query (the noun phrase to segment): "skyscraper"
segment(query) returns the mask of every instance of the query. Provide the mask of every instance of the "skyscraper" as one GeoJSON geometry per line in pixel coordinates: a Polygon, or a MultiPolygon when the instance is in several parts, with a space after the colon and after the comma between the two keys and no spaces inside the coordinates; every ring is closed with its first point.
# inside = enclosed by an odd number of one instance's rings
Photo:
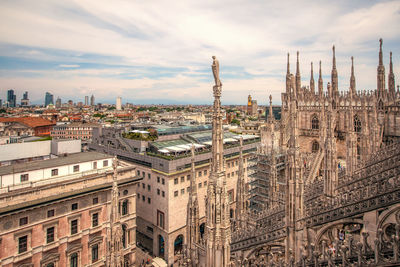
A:
{"type": "Polygon", "coordinates": [[[88,106],[89,102],[89,98],[90,97],[86,96],[85,97],[84,105],[87,106],[88,106]]]}
{"type": "Polygon", "coordinates": [[[23,98],[21,100],[21,106],[24,106],[25,107],[29,105],[28,91],[27,93],[27,91],[23,94],[23,98]]]}
{"type": "Polygon", "coordinates": [[[60,97],[57,97],[56,104],[56,108],[60,108],[61,106],[61,101],[60,97]]]}
{"type": "Polygon", "coordinates": [[[93,94],[90,99],[90,105],[93,106],[95,105],[95,98],[93,94]]]}
{"type": "Polygon", "coordinates": [[[7,100],[10,108],[11,107],[16,107],[16,94],[15,96],[14,91],[15,90],[11,89],[7,91],[7,100]]]}
{"type": "Polygon", "coordinates": [[[45,107],[46,107],[50,104],[54,104],[54,99],[53,94],[52,94],[48,92],[46,92],[45,97],[45,107]]]}
{"type": "Polygon", "coordinates": [[[116,110],[121,110],[122,108],[122,101],[121,97],[117,97],[116,102],[116,110]]]}

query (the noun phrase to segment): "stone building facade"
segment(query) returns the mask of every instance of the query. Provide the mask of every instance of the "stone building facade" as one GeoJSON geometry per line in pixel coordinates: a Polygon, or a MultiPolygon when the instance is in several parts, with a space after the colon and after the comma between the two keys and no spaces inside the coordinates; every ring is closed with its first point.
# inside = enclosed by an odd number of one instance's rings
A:
{"type": "MultiPolygon", "coordinates": [[[[61,166],[50,166],[53,174],[60,169],[60,174],[55,177],[43,179],[26,183],[20,183],[1,188],[0,201],[0,265],[5,267],[18,266],[64,267],[77,266],[135,266],[136,240],[136,195],[137,183],[142,179],[136,177],[136,170],[132,165],[114,160],[109,156],[95,152],[88,152],[73,156],[74,160],[70,160],[71,166],[78,166],[85,164],[79,159],[90,157],[91,170],[79,171],[69,174],[61,174],[61,166]],[[119,247],[114,247],[112,240],[119,236],[119,247]],[[118,259],[119,265],[110,265],[113,259],[118,259]]],[[[40,163],[48,166],[54,160],[50,159],[40,163]]],[[[35,169],[44,171],[45,168],[35,169]]],[[[23,174],[30,174],[29,170],[23,174]]]]}

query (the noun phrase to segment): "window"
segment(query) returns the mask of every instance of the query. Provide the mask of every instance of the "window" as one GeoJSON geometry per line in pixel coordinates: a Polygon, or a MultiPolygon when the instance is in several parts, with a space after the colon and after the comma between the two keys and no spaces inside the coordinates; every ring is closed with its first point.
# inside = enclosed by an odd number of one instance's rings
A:
{"type": "Polygon", "coordinates": [[[140,194],[138,192],[137,196],[139,200],[140,198],[140,194]]]}
{"type": "Polygon", "coordinates": [[[92,227],[94,227],[98,226],[98,213],[93,213],[92,216],[92,227]]]}
{"type": "Polygon", "coordinates": [[[55,210],[53,209],[49,210],[48,209],[47,214],[48,219],[49,217],[53,217],[55,214],[55,210]]]}
{"type": "Polygon", "coordinates": [[[25,182],[29,180],[29,174],[21,174],[20,177],[20,182],[25,182]]]}
{"type": "Polygon", "coordinates": [[[181,189],[181,194],[182,196],[185,192],[185,189],[183,189],[185,188],[181,189]]]}
{"type": "Polygon", "coordinates": [[[78,267],[78,255],[77,253],[73,253],[70,257],[70,267],[78,267]]]}
{"type": "Polygon", "coordinates": [[[230,168],[230,163],[227,163],[227,168],[230,168]]]}
{"type": "Polygon", "coordinates": [[[57,176],[58,174],[58,169],[52,169],[51,172],[51,176],[57,176]]]}
{"type": "Polygon", "coordinates": [[[93,162],[93,169],[97,169],[97,162],[93,162]]]}
{"type": "Polygon", "coordinates": [[[77,210],[78,208],[78,203],[73,203],[71,206],[71,210],[77,210]]]}
{"type": "Polygon", "coordinates": [[[312,144],[312,152],[314,153],[318,152],[319,148],[319,143],[316,141],[315,140],[312,144]]]}
{"type": "Polygon", "coordinates": [[[48,229],[47,227],[46,236],[47,243],[50,243],[54,241],[54,237],[55,229],[54,227],[49,227],[48,229]]]}
{"type": "Polygon", "coordinates": [[[228,191],[228,196],[229,202],[233,202],[234,200],[234,190],[233,189],[228,191]]]}
{"type": "Polygon", "coordinates": [[[28,236],[23,236],[18,238],[18,253],[22,253],[27,251],[27,248],[28,236]]]}
{"type": "Polygon", "coordinates": [[[190,187],[186,187],[188,188],[186,189],[189,194],[190,191],[190,187]]]}
{"type": "Polygon", "coordinates": [[[354,131],[358,133],[362,132],[361,131],[361,121],[356,115],[354,118],[354,131]]]}
{"type": "Polygon", "coordinates": [[[74,165],[73,168],[73,172],[79,172],[79,165],[74,165]]]}
{"type": "Polygon", "coordinates": [[[142,201],[145,202],[145,197],[146,196],[142,195],[142,201]]]}
{"type": "Polygon", "coordinates": [[[145,176],[145,172],[143,170],[142,175],[144,179],[145,176]]]}
{"type": "Polygon", "coordinates": [[[145,189],[145,185],[146,184],[142,183],[142,188],[145,189]]]}
{"type": "Polygon", "coordinates": [[[181,182],[185,182],[185,177],[183,175],[181,178],[181,182]]]}
{"type": "Polygon", "coordinates": [[[160,178],[161,177],[157,176],[157,183],[160,183],[160,178]]]}
{"type": "Polygon", "coordinates": [[[104,160],[103,163],[103,167],[107,167],[108,165],[108,160],[104,160]]]}
{"type": "Polygon", "coordinates": [[[149,226],[146,227],[146,228],[148,232],[154,233],[153,232],[153,228],[149,226]]]}
{"type": "Polygon", "coordinates": [[[148,197],[148,204],[151,204],[151,199],[152,198],[148,197]]]}
{"type": "Polygon", "coordinates": [[[227,178],[230,178],[230,173],[228,173],[227,176],[227,178]]]}
{"type": "Polygon", "coordinates": [[[93,198],[93,205],[98,204],[98,197],[94,197],[96,198],[93,198]]]}
{"type": "Polygon", "coordinates": [[[152,174],[148,173],[148,179],[151,179],[151,175],[152,174]]]}
{"type": "Polygon", "coordinates": [[[204,181],[204,188],[207,184],[207,181],[204,181]]]}
{"type": "Polygon", "coordinates": [[[174,197],[177,197],[178,195],[178,191],[174,191],[174,197]]]}
{"type": "Polygon", "coordinates": [[[187,181],[190,181],[190,177],[192,176],[188,175],[187,176],[187,181]]]}
{"type": "Polygon", "coordinates": [[[175,177],[174,182],[175,185],[178,184],[178,178],[176,178],[175,177]]]}
{"type": "Polygon", "coordinates": [[[162,178],[162,184],[165,185],[165,180],[166,179],[162,178]]]}
{"type": "Polygon", "coordinates": [[[45,266],[47,267],[55,267],[54,263],[50,263],[45,266]]]}
{"type": "Polygon", "coordinates": [[[149,185],[147,187],[149,192],[150,190],[151,192],[151,186],[149,185]]]}
{"type": "Polygon", "coordinates": [[[234,172],[232,172],[231,175],[232,178],[234,176],[234,172]]]}
{"type": "Polygon", "coordinates": [[[160,189],[157,189],[157,195],[160,195],[160,189]]]}
{"type": "Polygon", "coordinates": [[[207,170],[204,170],[204,176],[208,175],[207,174],[207,170]]]}
{"type": "Polygon", "coordinates": [[[137,174],[137,176],[140,176],[140,171],[138,169],[137,174]]]}
{"type": "Polygon", "coordinates": [[[199,183],[198,186],[198,188],[201,188],[202,187],[202,183],[199,183]]]}
{"type": "Polygon", "coordinates": [[[312,119],[311,123],[312,125],[312,129],[314,130],[318,130],[319,128],[319,121],[317,117],[318,116],[314,116],[312,119]]]}
{"type": "Polygon", "coordinates": [[[124,200],[122,206],[122,215],[127,215],[128,213],[128,200],[124,200]]]}
{"type": "Polygon", "coordinates": [[[157,211],[157,226],[162,227],[160,228],[164,228],[165,227],[164,218],[164,213],[158,210],[157,211]]]}
{"type": "Polygon", "coordinates": [[[165,191],[162,191],[162,197],[165,197],[165,191]]]}
{"type": "Polygon", "coordinates": [[[19,224],[21,226],[28,224],[28,217],[22,217],[21,219],[20,217],[19,224]]]}
{"type": "Polygon", "coordinates": [[[96,245],[93,245],[91,250],[92,254],[92,263],[96,262],[98,259],[98,244],[94,244],[96,245]]]}
{"type": "Polygon", "coordinates": [[[76,234],[78,231],[78,221],[76,218],[75,220],[71,220],[70,225],[71,229],[70,229],[71,231],[71,235],[76,234]]]}
{"type": "Polygon", "coordinates": [[[202,172],[200,170],[198,173],[199,178],[200,177],[202,176],[202,172]]]}

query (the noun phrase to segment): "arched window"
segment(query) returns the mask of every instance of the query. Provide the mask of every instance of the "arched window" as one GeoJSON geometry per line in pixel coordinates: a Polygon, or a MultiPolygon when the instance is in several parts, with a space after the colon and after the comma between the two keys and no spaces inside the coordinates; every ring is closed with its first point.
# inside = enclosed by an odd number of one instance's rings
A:
{"type": "Polygon", "coordinates": [[[47,267],[54,267],[55,266],[54,263],[50,263],[45,266],[47,267]]]}
{"type": "Polygon", "coordinates": [[[313,116],[312,121],[312,129],[319,129],[319,118],[318,120],[317,116],[313,116]]]}
{"type": "Polygon", "coordinates": [[[312,152],[315,153],[319,151],[319,143],[316,141],[315,140],[312,144],[312,152]]]}
{"type": "Polygon", "coordinates": [[[128,200],[124,200],[126,201],[123,201],[122,206],[122,215],[127,215],[128,213],[128,200]]]}
{"type": "Polygon", "coordinates": [[[357,117],[359,116],[355,116],[354,119],[354,131],[358,133],[362,132],[361,131],[361,120],[357,117]]]}
{"type": "Polygon", "coordinates": [[[123,248],[126,248],[127,246],[127,230],[126,225],[122,225],[122,242],[123,248]]]}
{"type": "Polygon", "coordinates": [[[78,255],[77,253],[73,253],[70,257],[70,267],[78,267],[78,255]]]}

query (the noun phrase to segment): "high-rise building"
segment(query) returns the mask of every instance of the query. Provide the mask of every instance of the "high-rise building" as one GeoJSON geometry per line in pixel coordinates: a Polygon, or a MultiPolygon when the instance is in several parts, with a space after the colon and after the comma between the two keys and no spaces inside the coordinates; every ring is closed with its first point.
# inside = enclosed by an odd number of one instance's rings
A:
{"type": "Polygon", "coordinates": [[[15,90],[11,89],[7,91],[7,100],[9,107],[16,107],[16,94],[15,96],[14,91],[15,90]]]}
{"type": "Polygon", "coordinates": [[[28,93],[27,91],[23,94],[23,98],[21,100],[21,106],[25,106],[23,107],[29,106],[29,102],[28,93]]]}
{"type": "Polygon", "coordinates": [[[90,99],[90,105],[93,106],[95,105],[95,98],[93,94],[90,99]]]}
{"type": "Polygon", "coordinates": [[[121,97],[117,97],[116,102],[116,110],[121,110],[122,108],[122,101],[121,97]]]}
{"type": "Polygon", "coordinates": [[[60,97],[57,97],[56,104],[56,108],[60,108],[61,106],[61,101],[60,97]]]}
{"type": "Polygon", "coordinates": [[[88,106],[89,102],[89,98],[90,97],[86,96],[85,97],[84,105],[87,106],[88,106]]]}
{"type": "Polygon", "coordinates": [[[45,104],[46,108],[49,104],[54,104],[54,98],[53,94],[52,94],[48,92],[46,92],[45,97],[45,104]]]}

